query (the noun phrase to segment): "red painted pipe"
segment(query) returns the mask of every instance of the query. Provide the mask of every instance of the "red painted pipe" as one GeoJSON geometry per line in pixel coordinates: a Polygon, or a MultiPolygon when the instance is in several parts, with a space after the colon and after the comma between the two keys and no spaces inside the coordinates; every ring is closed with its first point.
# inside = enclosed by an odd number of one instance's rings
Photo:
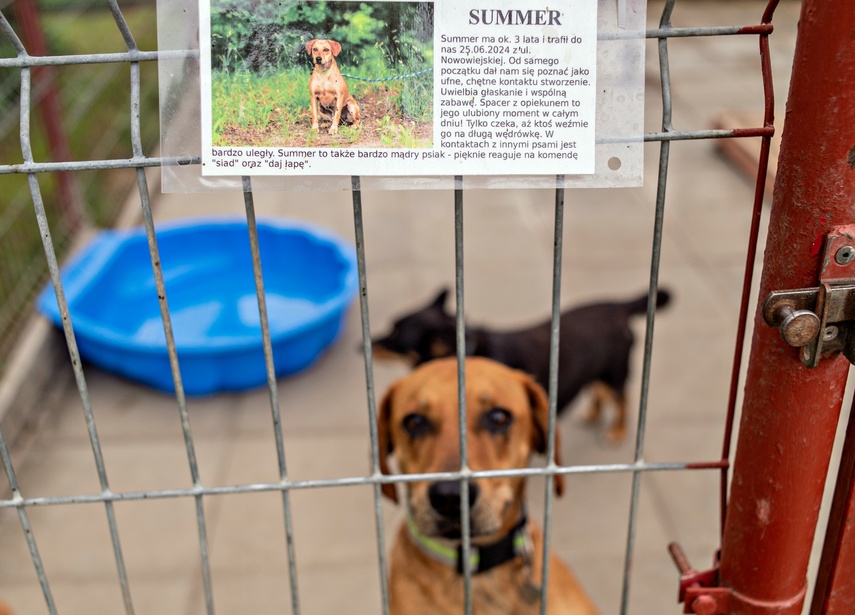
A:
{"type": "MultiPolygon", "coordinates": [[[[804,601],[807,568],[849,365],[844,357],[823,360],[814,370],[801,365],[799,351],[784,344],[777,330],[766,325],[758,309],[748,369],[742,415],[721,552],[721,586],[732,589],[729,612],[735,615],[798,615],[804,601]]],[[[774,194],[760,292],[761,303],[770,291],[817,286],[820,258],[814,242],[834,226],[855,223],[855,37],[855,15],[850,0],[804,0],[802,9],[774,194]]]]}
{"type": "Polygon", "coordinates": [[[851,582],[855,566],[855,407],[850,412],[850,416],[838,471],[835,493],[830,512],[824,547],[816,582],[810,615],[850,615],[855,612],[855,583],[851,582]]]}

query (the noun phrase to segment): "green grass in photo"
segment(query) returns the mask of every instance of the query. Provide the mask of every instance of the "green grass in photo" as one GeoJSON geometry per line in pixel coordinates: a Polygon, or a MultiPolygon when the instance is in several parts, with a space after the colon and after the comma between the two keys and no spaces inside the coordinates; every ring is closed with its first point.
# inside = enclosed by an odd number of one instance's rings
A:
{"type": "Polygon", "coordinates": [[[338,2],[323,0],[301,3],[259,3],[253,0],[211,0],[212,125],[214,145],[305,146],[345,147],[350,144],[367,143],[378,147],[377,120],[382,119],[402,129],[387,127],[382,138],[393,147],[407,147],[401,143],[417,140],[413,131],[423,135],[430,131],[433,118],[433,73],[418,73],[433,66],[433,2],[338,2]],[[312,67],[305,44],[313,38],[329,38],[342,44],[336,60],[350,91],[362,109],[363,128],[340,126],[337,135],[328,135],[328,124],[322,123],[320,134],[311,134],[308,85],[312,67]]]}

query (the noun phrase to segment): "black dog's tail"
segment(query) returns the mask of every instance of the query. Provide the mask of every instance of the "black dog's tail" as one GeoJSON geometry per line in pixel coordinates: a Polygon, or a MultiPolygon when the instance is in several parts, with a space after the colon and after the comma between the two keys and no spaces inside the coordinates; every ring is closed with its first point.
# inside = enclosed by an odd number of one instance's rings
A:
{"type": "MultiPolygon", "coordinates": [[[[646,313],[648,302],[648,295],[646,294],[638,298],[627,302],[623,305],[629,315],[646,313]]],[[[666,306],[670,303],[671,297],[671,293],[666,289],[660,289],[657,291],[656,302],[656,308],[661,308],[666,306]]]]}

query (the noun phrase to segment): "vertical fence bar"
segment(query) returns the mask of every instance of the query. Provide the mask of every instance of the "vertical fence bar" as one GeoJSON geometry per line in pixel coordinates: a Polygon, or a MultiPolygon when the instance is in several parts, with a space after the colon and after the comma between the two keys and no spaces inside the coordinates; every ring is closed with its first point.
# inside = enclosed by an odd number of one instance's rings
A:
{"type": "MultiPolygon", "coordinates": [[[[755,194],[749,233],[749,242],[746,252],[744,275],[731,375],[727,414],[722,449],[723,466],[721,471],[720,488],[720,526],[723,533],[725,523],[728,487],[729,467],[728,461],[731,453],[733,428],[735,417],[740,373],[744,352],[744,344],[749,312],[749,302],[753,281],[754,267],[768,171],[772,134],[762,136],[755,187],[755,194]]],[[[759,41],[764,93],[764,126],[773,128],[775,104],[768,34],[760,34],[759,41]]],[[[770,24],[779,0],[770,0],[762,19],[762,24],[770,24]]]]}
{"type": "MultiPolygon", "coordinates": [[[[170,363],[191,476],[194,488],[202,486],[180,371],[176,347],[155,231],[150,195],[144,168],[140,166],[135,169],[147,239],[159,301],[170,363]]],[[[214,615],[213,589],[207,533],[207,525],[202,494],[196,494],[194,499],[197,521],[197,530],[200,548],[200,562],[207,615],[214,615]]],[[[131,81],[131,134],[134,159],[143,159],[140,117],[141,91],[139,62],[134,60],[130,63],[131,81]]],[[[108,4],[129,51],[137,51],[137,46],[116,0],[109,0],[108,4]]]]}
{"type": "MultiPolygon", "coordinates": [[[[57,161],[71,161],[71,150],[67,131],[62,121],[63,116],[55,69],[51,67],[37,67],[30,74],[43,84],[43,92],[37,102],[52,156],[57,161]]],[[[12,8],[18,19],[22,35],[31,53],[37,56],[47,56],[49,51],[41,25],[38,2],[34,0],[17,0],[12,3],[12,8]]],[[[75,176],[70,172],[61,172],[56,174],[60,197],[58,205],[65,216],[70,231],[78,229],[87,217],[82,194],[75,176]]]]}
{"type": "MultiPolygon", "coordinates": [[[[352,197],[354,217],[354,225],[359,285],[360,289],[359,293],[362,339],[362,348],[365,367],[365,374],[369,419],[369,431],[372,477],[376,478],[380,477],[380,455],[385,453],[380,451],[377,424],[376,397],[373,372],[373,362],[370,329],[364,234],[361,192],[361,182],[359,176],[352,176],[352,197]]],[[[380,482],[373,482],[373,495],[377,549],[379,566],[382,609],[384,615],[389,615],[388,571],[381,500],[382,491],[380,482]]]]}
{"type": "MultiPolygon", "coordinates": [[[[634,458],[636,466],[643,466],[652,343],[662,234],[664,219],[664,210],[670,150],[670,141],[662,140],[660,150],[654,228],[645,340],[644,358],[634,458]]],[[[637,518],[640,492],[641,472],[635,471],[632,476],[629,517],[623,575],[620,614],[627,615],[629,607],[629,598],[637,528],[637,518]]],[[[672,132],[672,102],[667,38],[658,38],[658,47],[663,111],[662,118],[662,132],[672,132]]],[[[667,0],[660,21],[660,29],[667,29],[671,27],[671,16],[676,0],[667,0]]]]}
{"type": "MultiPolygon", "coordinates": [[[[849,366],[844,357],[822,360],[816,368],[808,369],[799,361],[799,351],[785,346],[776,330],[766,325],[757,311],[721,555],[721,583],[733,591],[734,613],[760,613],[772,608],[780,615],[800,613],[804,599],[806,573],[849,366]]],[[[833,226],[854,222],[855,207],[855,56],[852,52],[852,33],[855,29],[855,14],[848,0],[805,0],[802,9],[774,194],[759,297],[762,301],[770,291],[816,286],[821,257],[816,242],[833,226]]]]}
{"type": "MultiPolygon", "coordinates": [[[[77,386],[83,407],[85,421],[101,490],[104,497],[111,494],[105,463],[86,381],[83,372],[78,349],[60,276],[58,261],[52,239],[39,183],[35,174],[28,174],[28,182],[50,275],[63,325],[63,329],[77,386]]],[[[125,610],[130,615],[134,614],[125,563],[120,541],[113,502],[105,499],[104,504],[125,610]]],[[[27,162],[34,162],[30,135],[31,69],[25,68],[22,72],[20,136],[23,160],[27,162]]],[[[53,600],[47,588],[47,580],[33,541],[30,546],[49,608],[53,613],[54,607],[53,600]]],[[[25,516],[20,518],[29,540],[32,531],[25,516]]],[[[27,55],[19,40],[16,46],[19,55],[27,55]]]]}
{"type": "MultiPolygon", "coordinates": [[[[141,92],[140,67],[138,62],[130,62],[130,117],[131,139],[133,156],[138,158],[143,156],[142,146],[140,110],[141,92]]],[[[108,4],[112,15],[129,51],[137,51],[137,46],[116,0],[110,0],[108,4]]],[[[133,611],[125,568],[118,543],[118,537],[117,532],[114,541],[116,552],[116,558],[119,563],[120,579],[127,612],[131,615],[133,611]]],[[[136,168],[136,176],[138,189],[142,203],[146,203],[150,208],[150,196],[143,168],[136,168]]],[[[108,515],[111,521],[111,531],[115,531],[114,527],[115,523],[112,517],[112,503],[107,501],[108,509],[108,515]]]]}
{"type": "MultiPolygon", "coordinates": [[[[19,503],[17,507],[18,516],[31,557],[50,615],[56,615],[56,606],[26,509],[21,503],[23,499],[18,486],[16,475],[13,468],[10,451],[1,430],[0,433],[0,454],[12,494],[13,499],[19,503]]],[[[32,81],[31,68],[22,68],[20,81],[21,85],[20,98],[20,134],[23,158],[32,160],[32,152],[29,138],[31,121],[31,97],[32,81]]],[[[26,57],[27,53],[5,16],[0,12],[0,26],[19,57],[26,57]]],[[[36,210],[39,226],[42,230],[44,246],[52,246],[43,207],[37,205],[36,210]]],[[[35,197],[40,197],[36,176],[29,174],[28,181],[35,197]]],[[[74,351],[70,346],[71,360],[75,360],[74,351]]],[[[50,259],[51,250],[46,248],[46,253],[50,259]]]]}
{"type": "MultiPolygon", "coordinates": [[[[152,267],[165,335],[170,366],[172,374],[181,427],[194,491],[202,487],[195,448],[179,364],[165,284],[155,232],[153,217],[144,169],[138,167],[137,172],[138,189],[142,198],[142,213],[152,267]]],[[[203,497],[200,493],[194,494],[197,522],[197,530],[200,547],[200,561],[207,615],[214,615],[213,592],[203,497]]]]}
{"type": "MultiPolygon", "coordinates": [[[[195,489],[202,487],[197,460],[180,370],[171,318],[155,230],[149,191],[144,167],[137,166],[136,176],[148,246],[159,303],[182,430],[192,482],[195,489]]],[[[194,496],[196,512],[198,537],[200,546],[200,560],[207,615],[214,614],[213,591],[203,496],[198,493],[194,496]]],[[[143,159],[140,120],[140,81],[139,62],[133,60],[130,64],[131,78],[131,131],[134,159],[143,159]]],[[[115,0],[109,0],[108,5],[130,52],[137,49],[134,39],[115,0]]]]}
{"type": "MultiPolygon", "coordinates": [[[[63,323],[63,328],[77,387],[80,395],[91,448],[94,456],[99,482],[103,495],[109,496],[110,492],[105,463],[87,386],[73,330],[67,303],[60,279],[59,265],[53,245],[43,201],[37,179],[34,174],[29,174],[28,179],[45,252],[47,258],[50,275],[63,323]]],[[[133,613],[126,571],[112,501],[106,499],[105,506],[109,529],[126,610],[129,614],[133,613]]]]}
{"type": "Polygon", "coordinates": [[[0,461],[5,469],[13,500],[17,503],[16,507],[19,519],[30,554],[47,606],[50,615],[56,615],[57,610],[34,534],[25,508],[23,504],[23,498],[19,489],[15,472],[12,463],[9,447],[0,428],[0,461]]]}
{"type": "Polygon", "coordinates": [[[287,557],[289,565],[289,580],[291,593],[292,611],[295,615],[300,615],[300,606],[294,535],[288,476],[284,443],[282,423],[271,340],[258,235],[258,231],[251,182],[249,176],[242,176],[242,183],[250,247],[259,314],[268,389],[277,455],[279,474],[282,487],[281,494],[284,518],[287,557]]]}
{"type": "Polygon", "coordinates": [[[561,297],[561,285],[563,242],[565,191],[563,187],[565,177],[559,174],[556,178],[554,217],[553,277],[551,311],[548,392],[548,415],[546,457],[547,472],[545,483],[544,503],[542,572],[540,614],[547,615],[547,594],[549,579],[553,497],[555,478],[554,471],[556,464],[555,438],[557,410],[557,397],[560,337],[561,297]]]}
{"type": "Polygon", "coordinates": [[[468,463],[466,412],[465,369],[466,346],[465,339],[464,280],[463,191],[463,176],[455,176],[454,181],[455,262],[456,320],[456,341],[458,368],[458,424],[459,434],[461,486],[460,505],[462,547],[461,552],[464,587],[464,614],[468,615],[472,614],[471,573],[469,563],[471,559],[470,509],[466,504],[469,500],[469,486],[468,477],[470,471],[468,463]]]}
{"type": "MultiPolygon", "coordinates": [[[[195,447],[179,365],[174,335],[158,248],[156,240],[154,224],[144,170],[140,168],[136,170],[140,193],[143,197],[142,206],[143,218],[163,323],[181,425],[192,483],[196,490],[202,486],[200,478],[195,447]]],[[[207,615],[214,615],[213,597],[213,591],[209,558],[206,523],[202,494],[195,494],[195,501],[198,535],[200,546],[200,560],[207,615]]]]}

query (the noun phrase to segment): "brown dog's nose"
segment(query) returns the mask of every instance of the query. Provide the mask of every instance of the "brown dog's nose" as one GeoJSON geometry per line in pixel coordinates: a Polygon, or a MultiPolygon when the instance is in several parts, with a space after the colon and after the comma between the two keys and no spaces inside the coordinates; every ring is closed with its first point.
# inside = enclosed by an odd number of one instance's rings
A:
{"type": "MultiPolygon", "coordinates": [[[[461,494],[461,485],[460,481],[440,481],[431,485],[428,491],[429,500],[433,509],[442,516],[451,519],[459,519],[460,514],[461,494]]],[[[470,482],[468,494],[468,505],[470,509],[477,499],[479,492],[478,486],[470,482]]]]}

